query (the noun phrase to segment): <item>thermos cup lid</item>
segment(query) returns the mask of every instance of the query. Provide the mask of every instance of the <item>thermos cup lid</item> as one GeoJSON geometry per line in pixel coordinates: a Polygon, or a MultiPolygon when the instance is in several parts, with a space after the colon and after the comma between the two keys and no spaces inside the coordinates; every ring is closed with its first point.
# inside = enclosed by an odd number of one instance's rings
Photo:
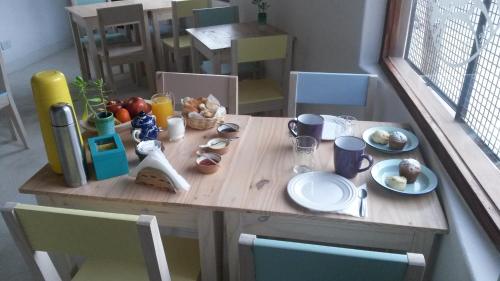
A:
{"type": "Polygon", "coordinates": [[[74,123],[74,116],[72,107],[69,104],[61,102],[62,103],[57,103],[51,106],[50,109],[50,113],[51,121],[52,125],[58,127],[62,127],[70,125],[74,123]]]}

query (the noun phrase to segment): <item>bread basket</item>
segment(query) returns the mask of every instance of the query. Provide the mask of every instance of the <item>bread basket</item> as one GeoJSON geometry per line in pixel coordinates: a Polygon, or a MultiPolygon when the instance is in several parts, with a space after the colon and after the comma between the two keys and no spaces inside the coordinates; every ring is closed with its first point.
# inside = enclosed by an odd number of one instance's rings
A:
{"type": "Polygon", "coordinates": [[[187,126],[193,129],[202,130],[213,128],[218,124],[224,122],[224,116],[215,117],[209,118],[189,118],[186,114],[185,117],[187,125],[187,126]]]}

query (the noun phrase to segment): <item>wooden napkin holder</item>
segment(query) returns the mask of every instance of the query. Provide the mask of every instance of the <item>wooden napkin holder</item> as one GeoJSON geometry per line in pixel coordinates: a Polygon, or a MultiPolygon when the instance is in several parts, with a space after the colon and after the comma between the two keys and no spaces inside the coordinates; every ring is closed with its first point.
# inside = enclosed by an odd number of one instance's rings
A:
{"type": "Polygon", "coordinates": [[[163,171],[153,168],[147,167],[139,171],[135,180],[135,183],[150,186],[161,190],[165,190],[171,192],[176,193],[177,191],[171,179],[163,171]]]}

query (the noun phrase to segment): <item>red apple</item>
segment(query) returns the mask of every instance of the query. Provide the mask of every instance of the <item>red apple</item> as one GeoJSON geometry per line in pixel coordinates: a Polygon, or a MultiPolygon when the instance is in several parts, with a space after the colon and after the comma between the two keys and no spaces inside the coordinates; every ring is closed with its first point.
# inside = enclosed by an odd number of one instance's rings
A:
{"type": "Polygon", "coordinates": [[[114,114],[120,109],[122,108],[122,102],[118,100],[111,100],[107,102],[106,109],[114,114]]]}
{"type": "Polygon", "coordinates": [[[142,111],[147,112],[148,107],[146,102],[142,98],[138,97],[131,97],[133,98],[129,98],[126,103],[127,104],[126,108],[129,112],[132,118],[139,114],[142,111]]]}

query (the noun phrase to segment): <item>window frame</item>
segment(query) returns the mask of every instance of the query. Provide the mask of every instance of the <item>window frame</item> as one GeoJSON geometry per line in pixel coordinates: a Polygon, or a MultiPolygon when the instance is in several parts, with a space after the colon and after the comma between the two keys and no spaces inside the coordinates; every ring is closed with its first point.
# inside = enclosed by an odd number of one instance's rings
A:
{"type": "Polygon", "coordinates": [[[500,183],[500,171],[471,136],[466,125],[457,121],[454,114],[450,114],[444,100],[428,85],[405,59],[405,53],[411,17],[413,0],[388,0],[382,52],[380,59],[380,64],[399,96],[418,125],[425,134],[434,151],[475,216],[497,248],[500,250],[500,188],[495,184],[500,183]]]}

